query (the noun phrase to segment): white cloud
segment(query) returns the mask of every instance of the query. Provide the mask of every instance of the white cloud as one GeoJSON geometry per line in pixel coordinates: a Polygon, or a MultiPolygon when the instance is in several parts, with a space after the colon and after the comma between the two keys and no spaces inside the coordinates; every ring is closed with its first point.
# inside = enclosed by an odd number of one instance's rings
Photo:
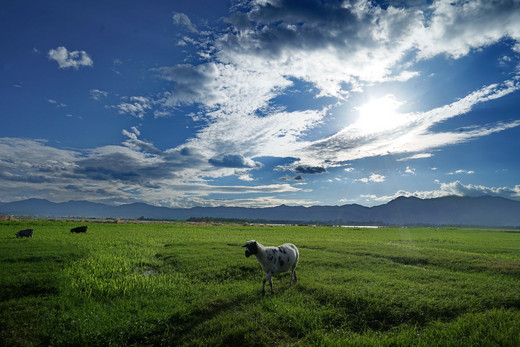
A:
{"type": "Polygon", "coordinates": [[[382,175],[372,173],[369,177],[365,178],[357,179],[353,180],[356,181],[366,183],[372,182],[373,183],[380,183],[385,181],[386,179],[386,177],[382,175]]]}
{"type": "Polygon", "coordinates": [[[249,174],[245,173],[238,173],[237,171],[237,178],[240,180],[248,182],[253,181],[254,181],[254,177],[253,179],[249,174]]]}
{"type": "Polygon", "coordinates": [[[84,51],[68,51],[65,47],[61,46],[55,49],[51,49],[48,54],[49,59],[55,60],[58,64],[60,68],[73,68],[77,70],[82,66],[93,66],[93,61],[88,54],[84,51]]]}
{"type": "Polygon", "coordinates": [[[388,196],[365,195],[361,195],[361,197],[368,198],[373,201],[383,203],[390,201],[400,196],[411,197],[415,197],[423,199],[430,199],[448,196],[466,196],[475,197],[487,195],[506,198],[516,200],[520,200],[520,185],[516,185],[513,187],[489,187],[481,185],[465,185],[459,181],[444,183],[437,181],[435,183],[439,184],[439,189],[428,191],[420,191],[410,192],[403,190],[398,190],[395,194],[388,196]]]}
{"type": "Polygon", "coordinates": [[[93,99],[97,101],[101,99],[105,98],[108,96],[108,92],[101,90],[95,89],[91,89],[90,92],[90,97],[93,99]]]}
{"type": "Polygon", "coordinates": [[[415,175],[415,168],[410,168],[412,167],[407,166],[405,170],[405,173],[412,175],[415,175]]]}
{"type": "Polygon", "coordinates": [[[432,11],[431,18],[423,28],[417,31],[414,40],[419,50],[418,57],[423,58],[430,58],[439,54],[445,54],[454,58],[459,58],[469,53],[471,49],[487,46],[496,42],[505,37],[520,41],[520,17],[517,3],[513,1],[491,1],[484,0],[462,1],[440,0],[433,3],[431,7],[432,11]]]}
{"type": "Polygon", "coordinates": [[[440,190],[444,192],[448,195],[467,196],[478,196],[487,195],[498,196],[513,199],[520,199],[520,185],[516,185],[512,188],[508,187],[488,187],[481,185],[470,185],[472,184],[465,185],[458,181],[447,183],[441,183],[440,190]]]}
{"type": "Polygon", "coordinates": [[[148,98],[140,96],[129,97],[129,102],[124,102],[114,107],[119,110],[119,114],[129,114],[135,117],[142,119],[146,113],[152,106],[152,100],[148,98]]]}
{"type": "Polygon", "coordinates": [[[139,151],[150,154],[160,155],[161,151],[156,148],[151,142],[141,140],[137,137],[140,136],[140,131],[135,127],[131,127],[131,131],[122,130],[122,134],[126,136],[129,139],[122,143],[129,148],[134,150],[139,151]]]}
{"type": "Polygon", "coordinates": [[[463,174],[472,174],[476,173],[472,170],[464,170],[460,169],[455,171],[446,173],[449,175],[454,175],[458,174],[456,175],[463,174]]]}
{"type": "Polygon", "coordinates": [[[500,58],[499,58],[498,62],[499,60],[499,65],[506,65],[512,61],[512,58],[508,56],[505,55],[500,58]]]}

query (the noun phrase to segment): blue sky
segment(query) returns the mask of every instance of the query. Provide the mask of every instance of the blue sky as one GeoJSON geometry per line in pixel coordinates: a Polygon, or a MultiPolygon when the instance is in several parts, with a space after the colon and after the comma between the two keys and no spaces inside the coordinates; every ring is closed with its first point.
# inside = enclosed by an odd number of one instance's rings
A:
{"type": "Polygon", "coordinates": [[[296,0],[178,1],[19,1],[4,2],[0,11],[0,200],[4,202],[38,197],[53,201],[86,200],[111,204],[139,202],[172,207],[213,206],[340,205],[356,203],[368,206],[383,204],[399,196],[435,197],[495,195],[520,201],[520,1],[430,1],[414,0],[378,1],[359,0],[331,1],[296,0]]]}

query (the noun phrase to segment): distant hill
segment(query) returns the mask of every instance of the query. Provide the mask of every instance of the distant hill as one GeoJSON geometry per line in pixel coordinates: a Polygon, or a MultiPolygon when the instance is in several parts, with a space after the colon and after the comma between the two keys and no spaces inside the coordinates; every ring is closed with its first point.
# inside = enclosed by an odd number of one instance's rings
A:
{"type": "Polygon", "coordinates": [[[8,215],[53,218],[80,217],[89,218],[157,219],[180,220],[209,217],[214,218],[296,223],[340,224],[417,225],[461,225],[484,226],[505,226],[516,227],[520,226],[520,202],[503,198],[487,196],[475,197],[462,197],[451,196],[433,199],[421,199],[413,197],[401,197],[379,206],[369,207],[353,204],[338,206],[314,206],[310,207],[281,205],[276,207],[264,208],[218,207],[196,207],[187,209],[159,207],[141,203],[114,206],[84,201],[72,201],[61,203],[56,203],[40,199],[31,199],[0,204],[0,215],[8,215]]]}

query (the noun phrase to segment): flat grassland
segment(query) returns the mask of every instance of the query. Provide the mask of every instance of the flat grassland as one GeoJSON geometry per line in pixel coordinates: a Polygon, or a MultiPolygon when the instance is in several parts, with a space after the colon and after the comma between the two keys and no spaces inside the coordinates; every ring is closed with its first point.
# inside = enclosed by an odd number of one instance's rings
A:
{"type": "Polygon", "coordinates": [[[288,226],[190,225],[184,223],[126,224],[87,223],[87,234],[70,234],[69,229],[84,223],[36,221],[0,221],[0,346],[62,345],[327,345],[508,346],[520,346],[520,232],[512,230],[436,228],[383,228],[377,229],[288,226]],[[264,275],[256,259],[244,257],[243,243],[253,238],[265,245],[277,245],[287,242],[295,243],[300,249],[299,282],[289,288],[289,273],[274,276],[275,295],[261,295],[261,282],[264,275]],[[35,228],[34,237],[16,239],[14,233],[24,228],[35,228]]]}

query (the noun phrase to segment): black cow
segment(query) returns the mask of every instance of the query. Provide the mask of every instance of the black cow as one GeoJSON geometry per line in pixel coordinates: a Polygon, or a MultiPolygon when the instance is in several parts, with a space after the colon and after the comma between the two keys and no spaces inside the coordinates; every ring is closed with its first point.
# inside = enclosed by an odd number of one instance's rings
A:
{"type": "Polygon", "coordinates": [[[71,229],[70,232],[73,233],[86,233],[87,229],[87,226],[79,226],[81,227],[76,227],[71,229]]]}
{"type": "Polygon", "coordinates": [[[19,231],[15,234],[17,238],[22,237],[32,237],[34,229],[24,229],[19,231]]]}

